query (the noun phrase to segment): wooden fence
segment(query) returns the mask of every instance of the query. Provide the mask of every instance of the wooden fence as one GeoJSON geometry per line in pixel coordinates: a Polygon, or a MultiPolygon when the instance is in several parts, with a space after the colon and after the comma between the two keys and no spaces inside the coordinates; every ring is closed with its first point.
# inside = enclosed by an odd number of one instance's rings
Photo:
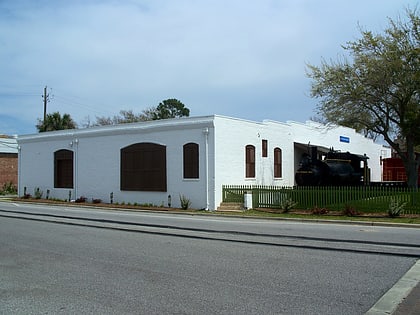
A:
{"type": "Polygon", "coordinates": [[[356,211],[365,212],[384,212],[388,211],[391,201],[396,201],[401,204],[404,204],[404,214],[420,214],[420,190],[401,187],[372,187],[368,186],[350,187],[290,187],[247,185],[224,185],[222,189],[223,198],[223,202],[244,202],[244,194],[248,193],[252,194],[253,208],[281,208],[286,201],[292,201],[296,203],[295,209],[312,209],[316,207],[326,208],[333,211],[341,211],[348,207],[353,207],[356,211]]]}

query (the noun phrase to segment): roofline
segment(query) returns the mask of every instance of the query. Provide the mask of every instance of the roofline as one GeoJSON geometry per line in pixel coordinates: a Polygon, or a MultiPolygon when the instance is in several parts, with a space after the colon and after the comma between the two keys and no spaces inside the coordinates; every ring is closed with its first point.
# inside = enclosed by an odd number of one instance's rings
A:
{"type": "Polygon", "coordinates": [[[80,129],[70,129],[45,132],[34,134],[18,136],[17,141],[20,143],[41,141],[76,137],[80,138],[102,136],[106,136],[144,132],[150,132],[158,130],[161,131],[165,130],[180,129],[203,127],[210,127],[214,126],[215,115],[210,116],[190,117],[175,118],[132,123],[127,123],[115,125],[98,126],[96,127],[80,129]]]}
{"type": "Polygon", "coordinates": [[[17,137],[18,143],[32,142],[57,139],[65,138],[103,136],[135,133],[142,132],[149,132],[157,130],[167,130],[180,128],[184,129],[190,126],[195,129],[198,125],[207,126],[214,126],[214,122],[219,119],[239,121],[259,125],[266,125],[274,123],[284,125],[284,123],[265,120],[260,122],[239,118],[220,115],[208,115],[206,116],[184,117],[179,118],[156,120],[131,123],[126,123],[115,125],[109,125],[78,129],[71,129],[43,132],[34,134],[22,135],[17,137]]]}
{"type": "Polygon", "coordinates": [[[0,153],[18,153],[18,146],[16,138],[0,138],[0,153]]]}

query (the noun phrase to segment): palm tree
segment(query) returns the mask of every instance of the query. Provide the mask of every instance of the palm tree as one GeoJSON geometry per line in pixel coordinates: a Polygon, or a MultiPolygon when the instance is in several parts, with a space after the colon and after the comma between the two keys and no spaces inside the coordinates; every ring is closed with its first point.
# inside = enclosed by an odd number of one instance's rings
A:
{"type": "Polygon", "coordinates": [[[46,119],[43,121],[40,119],[38,119],[38,123],[36,126],[39,132],[51,131],[56,130],[73,129],[77,129],[77,125],[73,120],[69,114],[63,114],[62,118],[59,112],[54,112],[54,113],[46,115],[46,119]]]}

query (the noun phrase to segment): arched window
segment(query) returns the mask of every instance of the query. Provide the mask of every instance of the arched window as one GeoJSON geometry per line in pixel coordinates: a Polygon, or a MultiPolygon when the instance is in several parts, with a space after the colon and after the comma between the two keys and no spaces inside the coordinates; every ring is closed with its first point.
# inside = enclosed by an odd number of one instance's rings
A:
{"type": "Polygon", "coordinates": [[[183,146],[183,177],[187,179],[190,178],[199,178],[199,145],[195,143],[188,143],[183,146]]]}
{"type": "Polygon", "coordinates": [[[54,152],[54,188],[73,188],[73,163],[74,155],[73,151],[63,149],[58,151],[54,152]]]}
{"type": "Polygon", "coordinates": [[[280,148],[276,147],[274,150],[274,178],[281,178],[282,176],[282,151],[280,148]]]}
{"type": "Polygon", "coordinates": [[[245,148],[245,152],[246,172],[246,178],[254,178],[255,176],[255,147],[252,145],[247,145],[245,148]]]}
{"type": "Polygon", "coordinates": [[[166,166],[166,148],[165,146],[152,143],[137,143],[121,149],[120,182],[121,190],[132,191],[167,191],[166,166]]]}

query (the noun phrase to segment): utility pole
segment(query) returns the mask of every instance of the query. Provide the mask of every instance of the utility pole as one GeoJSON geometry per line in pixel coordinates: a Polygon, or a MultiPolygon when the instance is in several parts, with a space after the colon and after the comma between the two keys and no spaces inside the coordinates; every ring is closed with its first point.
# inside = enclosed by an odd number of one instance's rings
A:
{"type": "Polygon", "coordinates": [[[47,103],[49,100],[49,94],[47,94],[47,86],[45,86],[44,89],[43,99],[44,109],[44,116],[43,120],[45,124],[46,119],[47,107],[47,103]]]}

